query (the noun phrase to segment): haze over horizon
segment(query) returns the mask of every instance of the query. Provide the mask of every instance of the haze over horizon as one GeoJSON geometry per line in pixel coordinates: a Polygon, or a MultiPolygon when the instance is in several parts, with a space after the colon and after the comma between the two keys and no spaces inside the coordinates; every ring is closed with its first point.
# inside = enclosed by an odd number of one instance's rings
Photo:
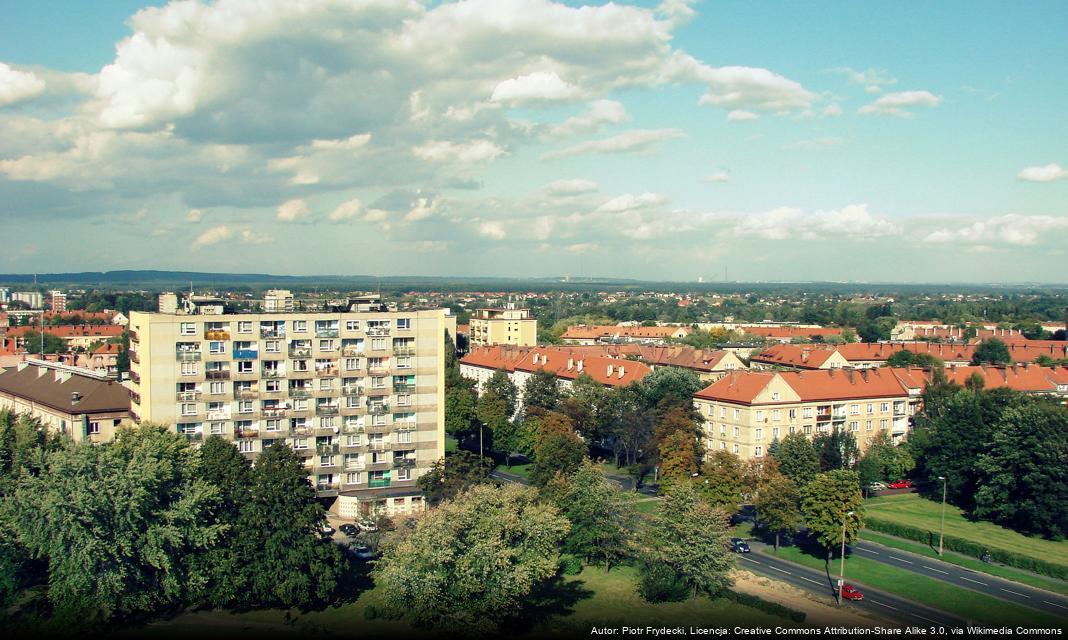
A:
{"type": "Polygon", "coordinates": [[[130,2],[27,4],[6,7],[0,40],[0,214],[7,240],[0,271],[30,273],[152,269],[308,275],[338,273],[509,277],[586,276],[661,281],[719,280],[727,266],[730,280],[914,282],[1064,282],[1068,233],[1068,130],[1062,124],[1068,101],[1068,5],[1052,0],[1013,5],[984,1],[913,5],[885,2],[824,4],[819,12],[801,4],[673,1],[612,4],[531,0],[408,1],[401,0],[130,2]]]}

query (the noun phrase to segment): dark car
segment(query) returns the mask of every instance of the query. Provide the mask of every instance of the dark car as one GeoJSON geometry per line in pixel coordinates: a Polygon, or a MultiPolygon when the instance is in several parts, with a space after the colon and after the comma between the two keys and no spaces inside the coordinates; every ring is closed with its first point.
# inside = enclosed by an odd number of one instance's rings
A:
{"type": "Polygon", "coordinates": [[[368,547],[364,545],[359,545],[357,546],[350,546],[348,549],[350,554],[355,558],[359,560],[370,560],[375,557],[375,553],[368,547]]]}
{"type": "Polygon", "coordinates": [[[345,523],[339,526],[339,530],[347,536],[352,537],[356,536],[359,532],[359,528],[355,525],[351,523],[345,523]]]}
{"type": "Polygon", "coordinates": [[[912,480],[902,479],[890,483],[889,487],[892,489],[900,489],[911,488],[913,485],[912,480]]]}
{"type": "Polygon", "coordinates": [[[847,600],[862,601],[864,598],[863,593],[858,590],[855,586],[847,583],[842,588],[841,593],[841,597],[847,600]]]}
{"type": "Polygon", "coordinates": [[[335,533],[335,529],[328,524],[324,524],[321,529],[321,532],[324,537],[330,537],[335,533]]]}
{"type": "Polygon", "coordinates": [[[750,553],[751,551],[749,546],[747,542],[740,538],[731,538],[732,547],[732,551],[736,553],[750,553]]]}

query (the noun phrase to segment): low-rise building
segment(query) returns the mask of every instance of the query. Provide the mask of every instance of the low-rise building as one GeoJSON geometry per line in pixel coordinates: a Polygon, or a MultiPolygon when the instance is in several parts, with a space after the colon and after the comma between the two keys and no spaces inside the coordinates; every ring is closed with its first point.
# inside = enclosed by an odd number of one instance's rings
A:
{"type": "Polygon", "coordinates": [[[95,344],[119,337],[123,334],[124,328],[116,325],[61,325],[40,327],[29,325],[9,329],[7,336],[19,339],[19,346],[23,347],[32,352],[34,345],[25,345],[25,335],[29,333],[36,333],[40,331],[61,338],[66,342],[68,349],[80,349],[87,350],[95,344]]]}
{"type": "Polygon", "coordinates": [[[474,347],[497,345],[532,347],[537,344],[537,320],[530,316],[529,309],[509,307],[510,308],[478,308],[470,318],[468,325],[470,345],[474,347]]]}
{"type": "Polygon", "coordinates": [[[0,407],[37,418],[51,431],[68,435],[75,441],[105,442],[113,438],[117,429],[130,421],[130,393],[115,380],[60,364],[30,359],[10,368],[0,369],[0,407]]]}
{"type": "Polygon", "coordinates": [[[844,368],[851,365],[840,352],[832,347],[812,345],[777,344],[751,356],[750,361],[753,368],[783,368],[795,370],[810,370],[844,368]]]}
{"type": "Polygon", "coordinates": [[[688,326],[634,326],[612,325],[575,325],[568,328],[561,336],[562,342],[566,344],[587,345],[594,345],[602,343],[626,343],[630,342],[648,344],[663,344],[669,339],[679,339],[684,338],[692,333],[692,328],[688,326]]]}

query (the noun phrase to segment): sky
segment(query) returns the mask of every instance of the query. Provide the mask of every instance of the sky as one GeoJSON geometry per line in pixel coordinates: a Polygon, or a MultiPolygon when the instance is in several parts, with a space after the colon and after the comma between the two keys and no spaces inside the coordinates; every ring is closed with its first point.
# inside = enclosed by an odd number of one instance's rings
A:
{"type": "Polygon", "coordinates": [[[597,3],[542,0],[241,0],[101,3],[0,1],[0,229],[0,273],[154,269],[297,274],[635,278],[651,280],[835,280],[915,282],[1068,282],[1068,2],[815,2],[687,1],[597,3]]]}

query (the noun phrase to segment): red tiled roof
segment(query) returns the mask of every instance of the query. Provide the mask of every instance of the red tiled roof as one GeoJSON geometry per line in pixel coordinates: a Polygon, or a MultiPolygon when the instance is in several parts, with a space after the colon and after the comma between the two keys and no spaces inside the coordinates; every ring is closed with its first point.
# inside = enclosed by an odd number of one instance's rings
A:
{"type": "MultiPolygon", "coordinates": [[[[99,337],[104,338],[120,336],[123,332],[123,328],[119,326],[107,325],[67,325],[49,326],[43,326],[43,332],[65,339],[84,337],[99,337]]],[[[9,329],[7,335],[20,337],[30,332],[37,332],[40,327],[27,325],[9,329]]]]}
{"type": "Polygon", "coordinates": [[[498,345],[473,349],[460,360],[461,364],[497,370],[502,369],[508,372],[514,371],[516,365],[527,353],[526,349],[502,346],[498,345]]]}
{"type": "Polygon", "coordinates": [[[805,338],[809,338],[817,336],[823,337],[832,336],[840,336],[843,330],[840,328],[827,328],[817,327],[811,328],[791,326],[781,327],[771,327],[748,325],[740,325],[737,328],[747,333],[768,338],[786,338],[791,339],[796,337],[805,338]]]}
{"type": "Polygon", "coordinates": [[[641,326],[595,325],[575,325],[568,328],[560,338],[565,339],[588,339],[609,338],[617,336],[634,338],[663,339],[671,336],[682,329],[687,335],[693,331],[689,326],[655,326],[651,327],[641,326]]]}
{"type": "Polygon", "coordinates": [[[858,370],[824,370],[785,372],[739,372],[730,374],[695,394],[699,398],[747,404],[751,404],[759,393],[777,376],[796,392],[803,402],[899,397],[907,396],[907,389],[892,371],[887,369],[858,370]]]}
{"type": "Polygon", "coordinates": [[[780,344],[770,347],[751,357],[751,361],[763,364],[781,365],[809,369],[819,369],[835,352],[834,347],[824,347],[808,345],[780,344]]]}
{"type": "Polygon", "coordinates": [[[108,344],[103,344],[91,352],[95,355],[103,355],[118,354],[121,352],[122,346],[116,343],[110,343],[108,344]]]}
{"type": "Polygon", "coordinates": [[[762,372],[746,371],[742,372],[731,373],[696,393],[695,397],[705,399],[744,403],[750,403],[771,381],[778,374],[771,372],[762,372]]]}
{"type": "Polygon", "coordinates": [[[532,350],[515,366],[515,370],[531,372],[539,370],[551,371],[559,377],[573,380],[585,373],[601,384],[612,386],[623,386],[640,380],[652,370],[642,362],[595,356],[591,357],[587,356],[576,358],[575,355],[564,350],[536,348],[532,350]]]}

